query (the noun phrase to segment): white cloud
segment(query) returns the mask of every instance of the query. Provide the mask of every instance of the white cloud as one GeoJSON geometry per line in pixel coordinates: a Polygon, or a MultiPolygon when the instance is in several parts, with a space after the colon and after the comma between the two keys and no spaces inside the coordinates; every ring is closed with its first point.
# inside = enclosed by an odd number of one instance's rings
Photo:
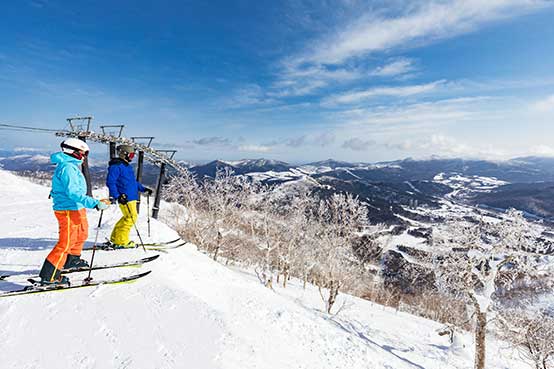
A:
{"type": "Polygon", "coordinates": [[[280,146],[286,146],[290,147],[297,148],[305,146],[315,146],[324,147],[332,145],[335,141],[336,137],[333,133],[327,132],[321,132],[319,133],[314,133],[306,134],[301,136],[284,138],[280,139],[276,139],[268,143],[266,143],[263,145],[269,147],[280,146]]]}
{"type": "Polygon", "coordinates": [[[542,156],[554,156],[554,148],[553,146],[543,145],[537,145],[539,146],[532,147],[531,152],[533,155],[542,156]]]}
{"type": "Polygon", "coordinates": [[[445,84],[445,80],[441,80],[430,83],[417,85],[390,87],[376,87],[361,91],[356,91],[330,96],[326,98],[321,103],[329,106],[343,104],[351,104],[381,96],[388,97],[403,97],[426,93],[432,91],[445,84]]]}
{"type": "Polygon", "coordinates": [[[553,4],[547,0],[448,0],[446,1],[431,1],[415,8],[406,7],[407,11],[400,15],[392,18],[378,17],[372,14],[365,14],[356,22],[332,35],[317,41],[309,53],[297,57],[295,61],[298,65],[306,63],[321,64],[340,64],[351,58],[367,55],[373,52],[388,50],[397,47],[411,46],[439,39],[449,38],[463,33],[470,32],[486,23],[512,17],[553,4]]]}
{"type": "Polygon", "coordinates": [[[343,148],[350,149],[356,151],[365,151],[374,146],[375,146],[376,142],[373,140],[363,140],[359,138],[353,138],[345,141],[343,143],[341,147],[343,148]]]}
{"type": "Polygon", "coordinates": [[[271,147],[262,145],[242,145],[237,148],[241,152],[245,152],[262,153],[266,153],[271,151],[271,147]]]}
{"type": "Polygon", "coordinates": [[[319,89],[324,87],[328,85],[328,81],[311,78],[307,79],[302,79],[296,80],[288,79],[284,81],[279,81],[275,87],[278,89],[275,91],[268,92],[268,96],[279,98],[310,95],[319,89]]]}
{"type": "Polygon", "coordinates": [[[277,98],[311,95],[323,89],[361,79],[375,77],[393,77],[405,75],[414,70],[413,60],[405,58],[394,60],[383,66],[368,70],[361,58],[378,52],[389,51],[397,48],[418,47],[434,40],[450,38],[460,34],[473,31],[488,23],[513,17],[543,8],[553,4],[548,0],[433,0],[417,2],[385,3],[384,7],[370,6],[371,10],[361,14],[349,13],[350,21],[340,22],[335,25],[336,29],[326,33],[318,39],[314,40],[301,53],[284,58],[278,67],[278,78],[266,96],[277,98]]]}
{"type": "Polygon", "coordinates": [[[388,77],[401,75],[412,71],[415,69],[413,60],[405,58],[401,58],[391,62],[383,66],[374,69],[369,75],[375,76],[382,77],[388,77]]]}
{"type": "Polygon", "coordinates": [[[554,112],[554,95],[550,95],[550,96],[535,102],[531,105],[532,110],[541,113],[554,112]]]}
{"type": "Polygon", "coordinates": [[[505,159],[509,157],[509,153],[494,146],[483,147],[475,145],[471,145],[460,141],[452,137],[441,134],[432,134],[429,136],[421,139],[413,140],[405,140],[398,142],[385,144],[388,149],[395,149],[408,152],[413,156],[426,157],[437,154],[441,157],[483,158],[492,159],[505,159]]]}
{"type": "Polygon", "coordinates": [[[241,108],[247,106],[265,106],[278,103],[278,101],[272,97],[267,95],[262,88],[262,87],[256,84],[250,84],[241,87],[237,89],[233,92],[232,96],[227,99],[222,105],[226,108],[241,108]]]}
{"type": "Polygon", "coordinates": [[[357,69],[341,68],[329,69],[322,66],[317,66],[301,67],[289,64],[285,62],[281,67],[282,69],[278,80],[274,83],[270,92],[268,92],[268,96],[280,98],[281,97],[302,96],[311,94],[327,86],[333,82],[346,82],[358,79],[362,77],[363,73],[357,69]]]}
{"type": "Polygon", "coordinates": [[[213,136],[211,137],[205,137],[198,139],[192,140],[191,142],[197,145],[202,146],[228,146],[232,145],[232,141],[228,138],[221,137],[217,136],[213,136]]]}
{"type": "Polygon", "coordinates": [[[339,130],[352,136],[388,132],[404,132],[410,130],[418,132],[424,129],[430,129],[449,124],[459,124],[471,121],[489,121],[498,120],[494,107],[482,103],[491,101],[490,97],[472,97],[470,98],[462,98],[448,99],[430,102],[411,104],[399,106],[380,106],[369,109],[353,109],[339,113],[336,118],[340,123],[339,130]],[[345,130],[354,130],[349,132],[345,130]]]}

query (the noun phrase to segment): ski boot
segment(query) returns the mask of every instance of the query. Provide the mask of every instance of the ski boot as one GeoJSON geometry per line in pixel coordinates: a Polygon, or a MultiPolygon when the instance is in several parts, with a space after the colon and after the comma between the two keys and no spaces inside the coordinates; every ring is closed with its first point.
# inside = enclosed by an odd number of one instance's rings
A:
{"type": "Polygon", "coordinates": [[[80,258],[80,256],[72,255],[68,255],[67,258],[66,262],[63,268],[64,270],[71,269],[87,268],[90,267],[89,263],[85,260],[80,258]]]}
{"type": "Polygon", "coordinates": [[[129,241],[128,243],[124,245],[112,244],[111,247],[113,247],[115,249],[130,249],[138,247],[134,241],[129,241]]]}
{"type": "Polygon", "coordinates": [[[42,279],[36,283],[32,283],[37,287],[55,288],[58,287],[69,287],[70,285],[70,281],[68,277],[64,276],[60,276],[58,279],[51,281],[42,279]]]}

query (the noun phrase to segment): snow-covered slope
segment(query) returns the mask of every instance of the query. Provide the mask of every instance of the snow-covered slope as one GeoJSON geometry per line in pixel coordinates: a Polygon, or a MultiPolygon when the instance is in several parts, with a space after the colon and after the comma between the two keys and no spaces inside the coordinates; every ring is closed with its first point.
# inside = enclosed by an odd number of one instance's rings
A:
{"type": "MultiPolygon", "coordinates": [[[[472,368],[470,335],[460,336],[467,348],[449,347],[448,339],[437,335],[438,323],[399,312],[359,299],[342,295],[338,305],[345,304],[339,315],[330,316],[322,312],[323,305],[315,288],[304,289],[294,281],[285,289],[276,286],[274,291],[264,288],[249,271],[229,268],[214,262],[191,245],[164,254],[157,260],[140,268],[92,272],[95,278],[133,273],[139,270],[153,270],[152,275],[131,284],[98,286],[84,289],[24,296],[0,298],[0,368],[100,368],[234,368],[238,369],[257,368],[269,369],[310,368],[472,368]]],[[[0,201],[3,215],[0,227],[0,273],[21,273],[21,285],[24,280],[23,273],[35,274],[57,237],[57,226],[47,198],[49,189],[0,170],[0,201]]],[[[490,368],[527,368],[514,353],[492,340],[488,358],[490,368]]],[[[144,252],[138,249],[128,251],[98,252],[95,263],[143,257],[144,252]]],[[[152,221],[152,240],[175,239],[176,233],[160,222],[152,221]]],[[[106,211],[100,239],[108,237],[119,211],[114,207],[106,211]]],[[[91,229],[88,242],[93,242],[99,213],[89,211],[91,229]]],[[[144,210],[140,216],[139,227],[146,241],[146,218],[144,210]]],[[[18,287],[16,282],[0,282],[0,292],[18,287]]],[[[84,276],[70,275],[77,279],[84,276]]]]}

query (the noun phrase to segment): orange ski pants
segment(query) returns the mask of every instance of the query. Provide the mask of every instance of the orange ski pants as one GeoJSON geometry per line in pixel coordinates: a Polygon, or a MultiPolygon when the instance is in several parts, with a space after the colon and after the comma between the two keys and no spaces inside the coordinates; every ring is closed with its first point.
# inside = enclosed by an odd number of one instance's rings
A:
{"type": "MultiPolygon", "coordinates": [[[[78,210],[70,210],[54,211],[59,224],[59,241],[46,258],[54,267],[54,273],[64,267],[68,254],[80,256],[84,243],[88,237],[88,222],[85,208],[78,210]]],[[[55,278],[53,273],[51,279],[55,278]]]]}

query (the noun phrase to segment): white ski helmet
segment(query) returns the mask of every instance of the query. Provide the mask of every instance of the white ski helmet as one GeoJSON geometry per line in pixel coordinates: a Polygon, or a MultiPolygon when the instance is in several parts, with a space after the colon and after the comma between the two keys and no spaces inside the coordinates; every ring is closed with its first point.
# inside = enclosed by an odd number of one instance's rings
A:
{"type": "Polygon", "coordinates": [[[85,153],[86,155],[89,151],[89,147],[86,142],[83,141],[76,138],[68,138],[62,142],[60,146],[61,146],[63,152],[70,155],[75,156],[80,151],[85,153]]]}

